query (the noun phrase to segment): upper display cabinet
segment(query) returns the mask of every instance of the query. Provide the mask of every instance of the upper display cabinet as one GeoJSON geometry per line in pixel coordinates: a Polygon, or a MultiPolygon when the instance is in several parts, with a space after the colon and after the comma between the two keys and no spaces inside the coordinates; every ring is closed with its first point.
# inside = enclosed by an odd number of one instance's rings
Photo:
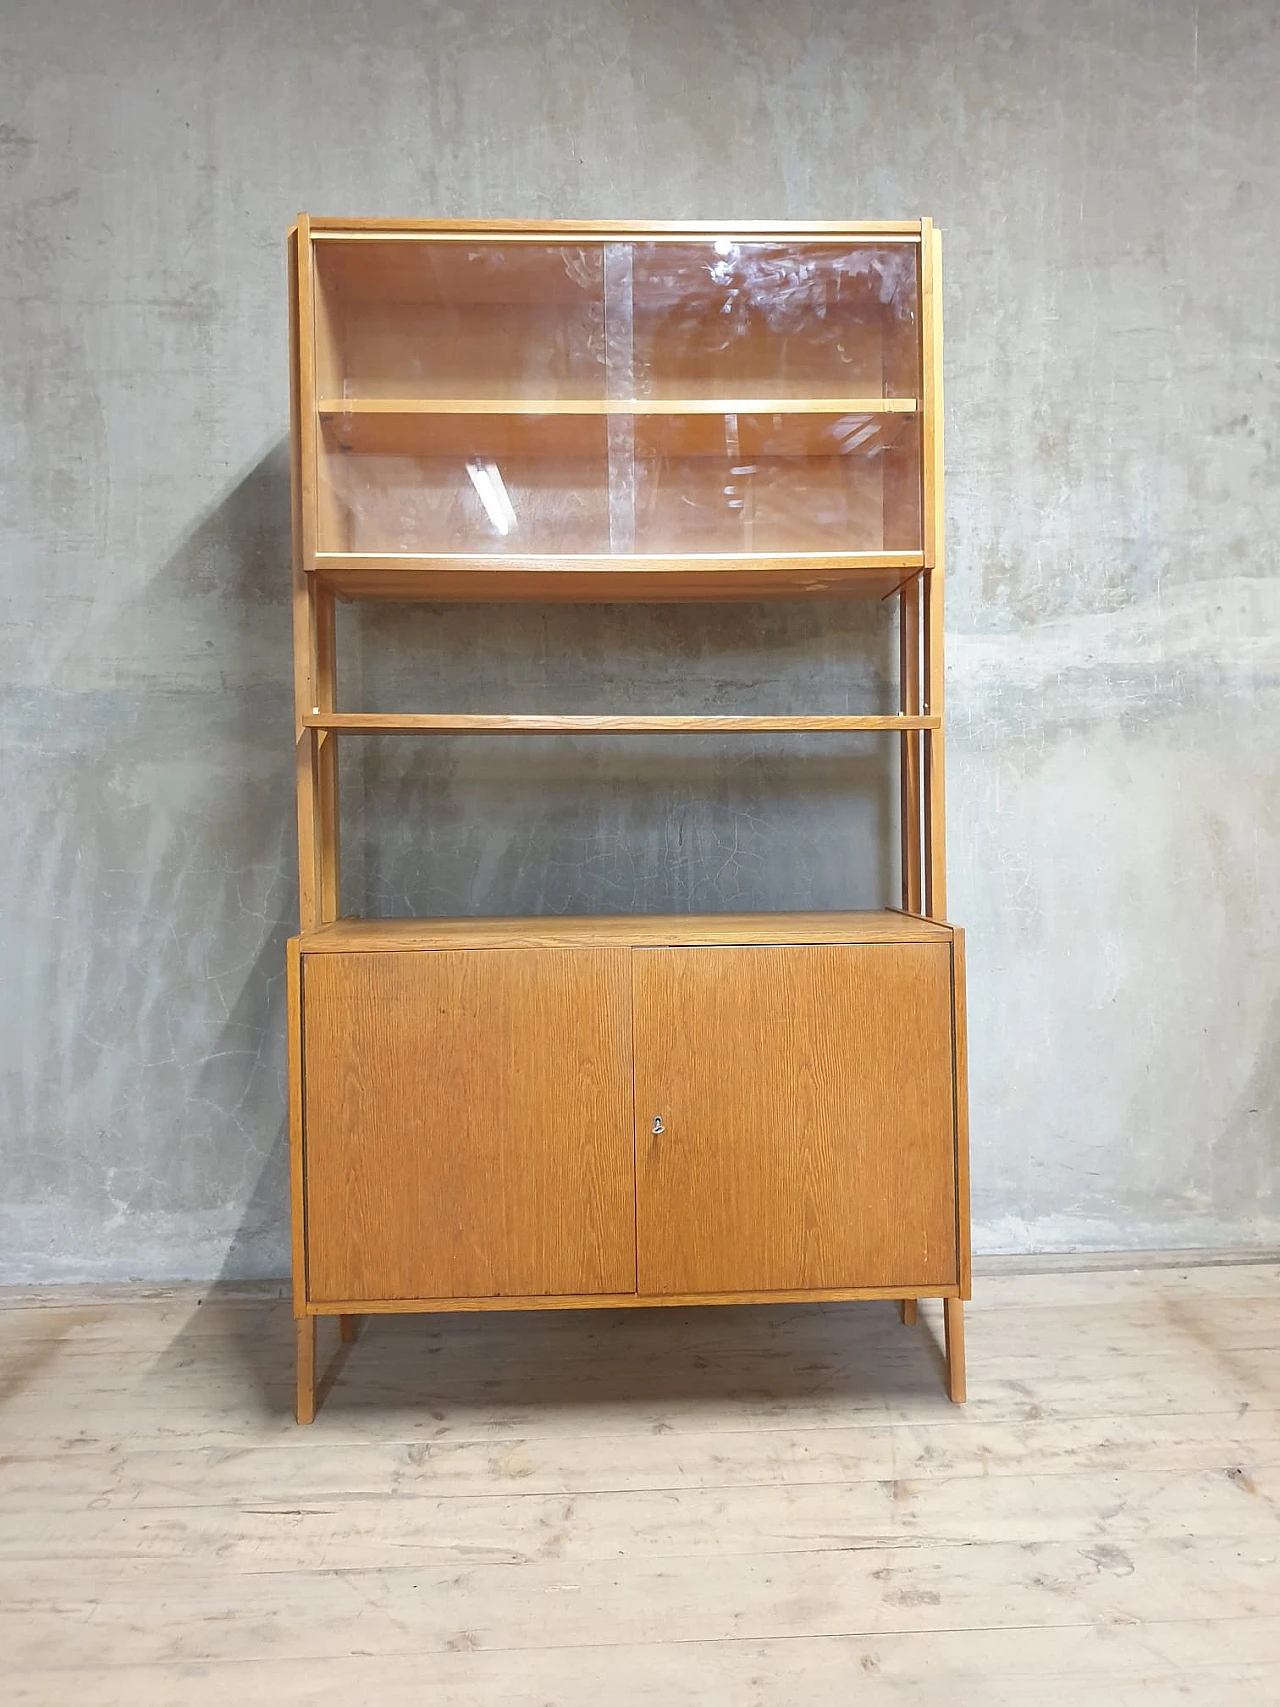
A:
{"type": "Polygon", "coordinates": [[[359,597],[724,597],[888,592],[928,561],[931,423],[937,388],[931,341],[933,235],[928,222],[877,226],[731,228],[339,223],[300,218],[294,243],[303,566],[340,592],[359,597]]]}

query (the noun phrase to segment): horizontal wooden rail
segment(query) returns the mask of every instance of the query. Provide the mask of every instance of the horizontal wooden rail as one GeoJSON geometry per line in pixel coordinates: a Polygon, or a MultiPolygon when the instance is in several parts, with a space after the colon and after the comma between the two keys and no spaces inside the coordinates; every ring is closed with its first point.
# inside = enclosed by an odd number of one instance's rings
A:
{"type": "Polygon", "coordinates": [[[913,397],[785,397],[563,398],[544,399],[451,397],[351,398],[321,398],[316,406],[320,415],[327,418],[360,415],[522,415],[655,416],[697,414],[913,414],[919,411],[919,400],[913,397]]]}
{"type": "Polygon", "coordinates": [[[553,246],[573,241],[696,242],[725,235],[738,242],[755,243],[809,241],[838,242],[849,238],[860,243],[879,238],[920,243],[921,221],[824,222],[659,222],[643,225],[628,221],[549,221],[409,220],[389,222],[377,219],[313,218],[308,221],[311,238],[322,240],[424,241],[441,240],[467,241],[479,237],[501,242],[528,242],[553,246]]]}
{"type": "Polygon", "coordinates": [[[929,715],[818,715],[772,716],[664,715],[649,716],[506,714],[389,714],[383,713],[316,713],[303,719],[303,727],[334,733],[379,734],[467,734],[678,733],[701,734],[730,733],[801,733],[935,730],[941,728],[941,718],[929,715]]]}
{"type": "Polygon", "coordinates": [[[627,573],[640,571],[670,574],[673,579],[701,571],[757,575],[768,572],[787,572],[799,578],[808,573],[835,571],[851,573],[899,568],[906,576],[928,566],[921,550],[871,552],[713,553],[563,553],[559,554],[435,552],[317,552],[304,568],[318,571],[398,568],[431,570],[587,573],[613,572],[621,581],[627,573]]]}

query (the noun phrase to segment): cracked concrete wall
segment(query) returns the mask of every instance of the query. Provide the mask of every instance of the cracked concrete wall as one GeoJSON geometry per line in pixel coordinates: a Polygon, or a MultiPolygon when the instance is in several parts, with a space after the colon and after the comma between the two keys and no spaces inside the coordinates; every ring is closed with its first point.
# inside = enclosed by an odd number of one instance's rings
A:
{"type": "MultiPolygon", "coordinates": [[[[690,217],[936,217],[946,232],[952,915],[969,929],[974,1204],[980,1248],[1008,1250],[1280,1243],[1277,1086],[1277,427],[1280,16],[1273,4],[1054,0],[602,0],[128,5],[119,0],[9,0],[0,59],[0,505],[4,696],[2,1274],[9,1279],[281,1273],[287,1263],[281,961],[295,915],[289,753],[284,230],[293,213],[690,217]]],[[[715,746],[374,749],[365,756],[352,874],[387,911],[410,902],[448,911],[867,903],[892,891],[891,824],[877,804],[885,757],[874,743],[799,749],[751,741],[715,746]],[[411,835],[389,828],[401,804],[416,809],[411,835]]],[[[423,707],[466,689],[475,708],[609,703],[619,679],[632,705],[865,705],[883,691],[886,636],[871,614],[819,606],[798,610],[375,613],[343,638],[370,703],[411,687],[423,707]]]]}

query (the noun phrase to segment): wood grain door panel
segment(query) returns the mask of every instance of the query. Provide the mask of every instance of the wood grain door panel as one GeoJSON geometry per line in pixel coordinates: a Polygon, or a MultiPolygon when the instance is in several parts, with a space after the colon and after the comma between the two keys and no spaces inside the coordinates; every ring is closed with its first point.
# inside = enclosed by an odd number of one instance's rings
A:
{"type": "Polygon", "coordinates": [[[636,1120],[638,1286],[642,1295],[948,1284],[957,1280],[956,1204],[950,947],[945,944],[642,949],[633,954],[636,1120]]]}
{"type": "Polygon", "coordinates": [[[304,958],[305,1157],[308,1296],[314,1301],[628,1293],[635,1289],[629,950],[519,950],[315,954],[304,958]]]}

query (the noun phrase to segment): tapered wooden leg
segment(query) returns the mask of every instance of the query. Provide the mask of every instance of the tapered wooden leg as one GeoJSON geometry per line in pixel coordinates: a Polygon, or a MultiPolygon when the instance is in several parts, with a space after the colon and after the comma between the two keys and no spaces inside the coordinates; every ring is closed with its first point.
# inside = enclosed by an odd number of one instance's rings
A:
{"type": "Polygon", "coordinates": [[[914,1298],[906,1298],[899,1301],[900,1314],[903,1325],[913,1326],[917,1323],[918,1315],[918,1301],[914,1298]]]}
{"type": "Polygon", "coordinates": [[[963,1301],[956,1297],[949,1297],[944,1300],[944,1318],[948,1392],[952,1402],[965,1403],[966,1395],[963,1301]]]}
{"type": "Polygon", "coordinates": [[[313,1422],[315,1413],[315,1383],[316,1317],[305,1316],[297,1319],[297,1357],[296,1362],[297,1384],[296,1416],[298,1424],[309,1424],[313,1422]]]}
{"type": "Polygon", "coordinates": [[[342,1343],[352,1343],[356,1340],[357,1336],[359,1318],[353,1314],[341,1314],[339,1318],[339,1325],[340,1339],[342,1343]]]}

